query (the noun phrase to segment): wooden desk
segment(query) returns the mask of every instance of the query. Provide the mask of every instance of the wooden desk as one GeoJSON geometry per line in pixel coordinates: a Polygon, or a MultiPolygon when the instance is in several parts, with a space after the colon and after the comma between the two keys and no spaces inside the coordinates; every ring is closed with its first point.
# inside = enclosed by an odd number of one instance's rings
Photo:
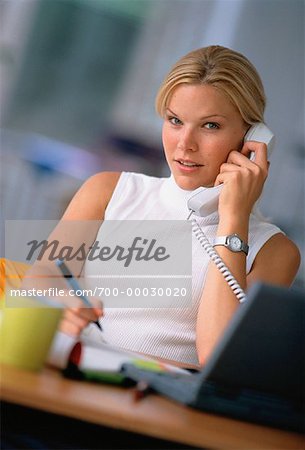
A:
{"type": "Polygon", "coordinates": [[[139,402],[134,401],[132,389],[121,388],[97,384],[69,380],[62,377],[60,373],[52,369],[47,368],[38,374],[10,367],[1,366],[1,386],[0,394],[3,401],[86,421],[92,423],[119,429],[199,447],[244,450],[251,449],[305,449],[305,441],[302,435],[292,433],[204,413],[179,405],[171,401],[156,395],[150,395],[139,402]]]}

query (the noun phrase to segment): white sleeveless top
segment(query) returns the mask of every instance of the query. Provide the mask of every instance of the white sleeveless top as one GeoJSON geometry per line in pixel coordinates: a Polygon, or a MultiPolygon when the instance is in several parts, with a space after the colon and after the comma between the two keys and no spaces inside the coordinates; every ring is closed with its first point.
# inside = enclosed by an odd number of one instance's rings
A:
{"type": "MultiPolygon", "coordinates": [[[[196,317],[209,261],[209,257],[204,251],[196,237],[192,235],[192,303],[190,308],[105,308],[105,316],[100,320],[104,331],[102,336],[109,344],[154,356],[189,364],[199,365],[196,349],[196,317]]],[[[105,220],[185,220],[188,216],[187,200],[192,192],[179,188],[176,184],[173,177],[165,178],[158,178],[136,173],[123,172],[121,175],[105,212],[105,220]]],[[[281,232],[280,228],[261,220],[253,213],[250,218],[249,237],[249,253],[247,257],[247,273],[248,273],[258,252],[268,239],[275,234],[281,232]]],[[[210,242],[215,238],[218,222],[218,212],[214,213],[205,218],[196,218],[210,242]]],[[[90,276],[98,273],[98,260],[90,261],[86,260],[84,271],[88,288],[96,286],[99,282],[94,278],[94,285],[90,286],[90,276]]],[[[84,334],[99,339],[94,326],[90,325],[84,334]]],[[[96,239],[101,242],[99,238],[100,230],[96,239]]]]}

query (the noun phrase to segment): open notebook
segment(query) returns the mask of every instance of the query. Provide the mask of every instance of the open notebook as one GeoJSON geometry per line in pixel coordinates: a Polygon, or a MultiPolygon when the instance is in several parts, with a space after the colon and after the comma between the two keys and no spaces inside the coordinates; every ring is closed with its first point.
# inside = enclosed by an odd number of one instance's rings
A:
{"type": "Polygon", "coordinates": [[[121,370],[124,365],[129,363],[142,368],[156,372],[171,372],[189,375],[190,372],[170,364],[158,361],[135,352],[125,350],[108,344],[102,339],[102,335],[96,327],[92,327],[93,332],[98,333],[96,341],[91,334],[83,336],[81,342],[77,339],[60,332],[56,334],[47,362],[51,365],[64,370],[66,374],[76,378],[117,383],[121,381],[125,380],[126,376],[122,374],[121,370]],[[118,372],[122,375],[117,377],[118,372]]]}

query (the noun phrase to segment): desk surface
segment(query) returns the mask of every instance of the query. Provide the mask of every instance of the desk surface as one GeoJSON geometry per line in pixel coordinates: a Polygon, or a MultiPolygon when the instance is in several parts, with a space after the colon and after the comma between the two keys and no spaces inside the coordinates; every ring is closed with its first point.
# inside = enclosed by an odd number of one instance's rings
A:
{"type": "Polygon", "coordinates": [[[177,404],[171,401],[153,394],[146,397],[139,402],[135,402],[132,389],[123,388],[69,380],[62,377],[60,373],[55,370],[46,368],[40,373],[34,373],[2,365],[0,371],[1,388],[0,392],[2,400],[20,405],[39,409],[45,411],[87,421],[93,423],[143,434],[149,436],[201,447],[244,450],[251,449],[298,449],[305,448],[305,438],[301,435],[265,427],[201,412],[177,404]]]}

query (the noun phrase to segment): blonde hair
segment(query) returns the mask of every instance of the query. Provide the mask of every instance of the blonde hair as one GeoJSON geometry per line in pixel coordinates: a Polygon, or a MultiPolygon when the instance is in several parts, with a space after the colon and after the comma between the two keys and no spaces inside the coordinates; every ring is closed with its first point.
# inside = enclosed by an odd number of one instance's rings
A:
{"type": "Polygon", "coordinates": [[[266,99],[262,82],[258,72],[249,60],[241,54],[228,48],[220,46],[210,46],[195,50],[187,54],[177,61],[165,78],[157,94],[156,101],[156,111],[163,117],[171,97],[175,88],[182,84],[206,84],[213,85],[227,95],[231,101],[238,109],[243,119],[247,124],[251,125],[255,122],[263,122],[266,99]]]}

